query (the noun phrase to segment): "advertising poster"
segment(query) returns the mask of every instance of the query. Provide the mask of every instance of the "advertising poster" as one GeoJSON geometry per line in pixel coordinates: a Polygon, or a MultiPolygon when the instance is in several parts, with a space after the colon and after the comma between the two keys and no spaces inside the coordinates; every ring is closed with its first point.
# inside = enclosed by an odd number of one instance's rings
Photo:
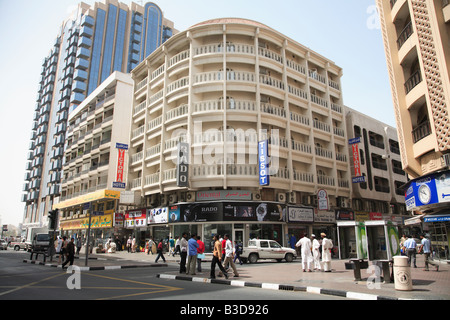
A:
{"type": "Polygon", "coordinates": [[[168,223],[168,214],[169,210],[168,207],[162,207],[164,208],[148,209],[147,212],[148,220],[148,224],[161,224],[168,223]]]}
{"type": "Polygon", "coordinates": [[[255,206],[251,204],[225,204],[223,209],[224,215],[224,220],[235,221],[233,220],[240,221],[252,221],[256,220],[256,215],[255,206]]]}
{"type": "Polygon", "coordinates": [[[365,224],[361,222],[357,224],[356,229],[356,238],[358,246],[358,258],[361,259],[367,259],[368,255],[367,239],[366,232],[365,224]]]}
{"type": "Polygon", "coordinates": [[[180,214],[181,206],[179,205],[169,206],[169,213],[168,211],[169,217],[169,221],[172,222],[180,222],[180,214]]]}
{"type": "Polygon", "coordinates": [[[183,207],[181,211],[180,210],[181,216],[181,222],[192,222],[215,221],[223,221],[223,216],[222,203],[197,203],[195,204],[183,207]]]}
{"type": "Polygon", "coordinates": [[[388,222],[387,225],[387,230],[389,243],[390,249],[392,256],[395,256],[400,255],[400,243],[398,231],[397,227],[395,226],[390,222],[388,222]]]}

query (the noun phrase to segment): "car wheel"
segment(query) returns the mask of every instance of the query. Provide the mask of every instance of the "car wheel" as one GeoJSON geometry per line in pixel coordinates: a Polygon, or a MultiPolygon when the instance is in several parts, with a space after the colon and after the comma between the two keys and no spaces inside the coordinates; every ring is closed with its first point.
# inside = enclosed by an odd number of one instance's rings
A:
{"type": "Polygon", "coordinates": [[[258,260],[258,255],[253,253],[254,254],[252,254],[248,257],[248,261],[251,263],[256,263],[258,260]]]}
{"type": "Polygon", "coordinates": [[[294,259],[292,254],[286,254],[285,259],[287,262],[292,262],[293,260],[294,259]]]}
{"type": "Polygon", "coordinates": [[[17,246],[17,244],[14,248],[15,251],[20,251],[20,246],[17,246]]]}

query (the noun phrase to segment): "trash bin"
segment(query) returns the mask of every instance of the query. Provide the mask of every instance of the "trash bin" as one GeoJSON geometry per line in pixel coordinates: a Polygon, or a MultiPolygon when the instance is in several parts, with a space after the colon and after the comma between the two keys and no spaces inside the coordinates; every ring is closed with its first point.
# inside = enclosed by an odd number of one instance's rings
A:
{"type": "Polygon", "coordinates": [[[393,267],[395,289],[401,291],[412,291],[412,281],[410,267],[408,263],[408,258],[405,256],[394,256],[393,259],[394,262],[393,267]]]}

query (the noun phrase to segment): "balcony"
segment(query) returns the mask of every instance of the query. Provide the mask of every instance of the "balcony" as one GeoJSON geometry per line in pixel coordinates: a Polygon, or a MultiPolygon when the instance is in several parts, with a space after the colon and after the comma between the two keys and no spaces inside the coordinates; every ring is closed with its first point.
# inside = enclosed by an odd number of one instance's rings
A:
{"type": "Polygon", "coordinates": [[[427,121],[423,123],[414,128],[412,132],[413,138],[413,142],[416,143],[421,140],[430,135],[431,135],[432,132],[429,121],[427,121]]]}
{"type": "Polygon", "coordinates": [[[404,28],[400,34],[400,35],[397,40],[398,49],[400,49],[403,45],[410,37],[413,33],[412,23],[410,21],[405,28],[404,28]]]}
{"type": "Polygon", "coordinates": [[[407,94],[419,84],[422,80],[421,74],[420,71],[416,71],[404,84],[406,93],[407,94]]]}

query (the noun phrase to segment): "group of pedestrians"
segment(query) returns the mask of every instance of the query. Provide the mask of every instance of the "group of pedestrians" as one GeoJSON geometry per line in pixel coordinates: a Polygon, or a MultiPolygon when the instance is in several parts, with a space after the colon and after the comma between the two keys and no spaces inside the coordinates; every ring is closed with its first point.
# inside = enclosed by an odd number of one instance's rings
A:
{"type": "Polygon", "coordinates": [[[439,265],[432,261],[431,252],[431,243],[429,239],[423,234],[419,236],[421,240],[420,244],[417,244],[414,238],[410,235],[404,235],[401,239],[400,245],[402,249],[402,253],[407,256],[408,260],[408,264],[410,267],[412,262],[414,268],[417,268],[416,259],[416,253],[423,253],[425,257],[425,267],[424,271],[429,271],[429,264],[435,267],[437,272],[439,269],[439,265]]]}
{"type": "Polygon", "coordinates": [[[307,271],[312,273],[312,265],[315,271],[322,271],[322,266],[320,260],[322,256],[323,272],[331,272],[331,251],[333,247],[332,240],[328,239],[325,233],[321,233],[321,237],[322,239],[321,244],[313,233],[309,239],[307,233],[294,245],[301,248],[302,268],[303,272],[307,271]],[[320,247],[322,248],[322,252],[320,252],[320,247]]]}
{"type": "Polygon", "coordinates": [[[66,236],[58,237],[58,238],[55,244],[56,248],[56,252],[59,256],[58,263],[62,265],[63,270],[69,262],[71,267],[74,263],[75,253],[75,248],[77,254],[79,254],[82,246],[82,242],[81,237],[78,238],[75,246],[75,240],[73,237],[68,241],[66,236]]]}

